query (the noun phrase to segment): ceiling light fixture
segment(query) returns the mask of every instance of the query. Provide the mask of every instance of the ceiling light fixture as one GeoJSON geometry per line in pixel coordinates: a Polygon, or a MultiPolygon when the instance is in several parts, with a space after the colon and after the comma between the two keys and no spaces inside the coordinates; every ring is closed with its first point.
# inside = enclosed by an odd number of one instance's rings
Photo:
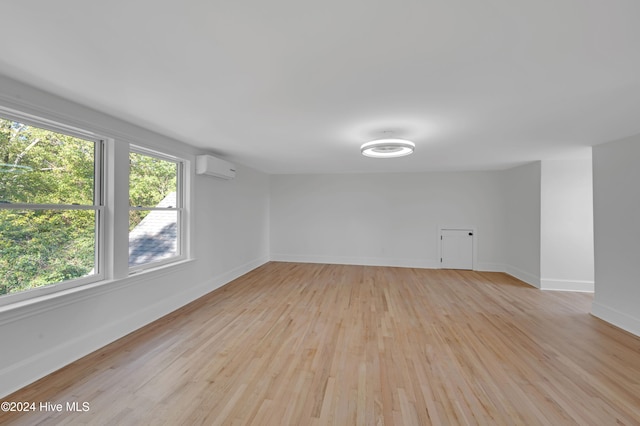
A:
{"type": "Polygon", "coordinates": [[[361,152],[364,156],[376,158],[389,158],[405,156],[413,153],[416,145],[412,142],[407,140],[391,138],[386,138],[365,143],[361,147],[361,152]]]}

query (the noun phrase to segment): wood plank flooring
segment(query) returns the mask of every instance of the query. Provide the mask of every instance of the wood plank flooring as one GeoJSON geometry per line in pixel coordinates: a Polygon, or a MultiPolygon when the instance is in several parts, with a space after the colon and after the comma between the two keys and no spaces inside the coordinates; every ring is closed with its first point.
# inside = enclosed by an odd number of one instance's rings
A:
{"type": "Polygon", "coordinates": [[[17,416],[0,413],[0,424],[206,425],[457,425],[589,425],[640,424],[640,339],[590,316],[591,294],[539,291],[505,274],[464,271],[284,263],[272,262],[4,399],[12,401],[89,402],[89,412],[38,412],[17,416]]]}

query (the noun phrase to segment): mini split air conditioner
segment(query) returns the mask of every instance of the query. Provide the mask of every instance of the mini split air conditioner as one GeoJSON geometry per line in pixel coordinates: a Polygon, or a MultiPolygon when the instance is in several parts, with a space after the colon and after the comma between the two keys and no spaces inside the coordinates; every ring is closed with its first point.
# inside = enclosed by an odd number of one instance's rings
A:
{"type": "Polygon", "coordinates": [[[226,161],[210,155],[198,155],[196,158],[196,173],[198,174],[211,176],[227,180],[235,178],[236,173],[236,169],[235,165],[226,161]]]}

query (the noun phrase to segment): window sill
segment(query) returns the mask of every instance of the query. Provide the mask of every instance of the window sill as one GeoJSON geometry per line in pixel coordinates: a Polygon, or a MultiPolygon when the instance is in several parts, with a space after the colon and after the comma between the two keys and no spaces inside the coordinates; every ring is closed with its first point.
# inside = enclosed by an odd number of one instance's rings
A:
{"type": "Polygon", "coordinates": [[[132,285],[157,277],[174,273],[189,266],[196,259],[185,259],[151,268],[137,271],[124,278],[103,280],[93,283],[83,285],[36,297],[1,306],[0,307],[0,326],[58,308],[102,295],[132,285]]]}

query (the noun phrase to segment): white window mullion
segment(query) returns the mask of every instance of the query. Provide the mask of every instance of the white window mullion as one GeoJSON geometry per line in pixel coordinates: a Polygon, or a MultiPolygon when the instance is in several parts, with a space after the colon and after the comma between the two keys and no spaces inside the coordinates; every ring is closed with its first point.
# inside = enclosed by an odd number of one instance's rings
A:
{"type": "Polygon", "coordinates": [[[111,229],[108,233],[108,251],[110,270],[111,278],[118,279],[127,277],[129,273],[128,268],[128,248],[129,206],[128,190],[129,144],[123,141],[116,143],[111,143],[109,147],[110,158],[107,162],[107,202],[109,206],[108,211],[110,215],[108,225],[111,229]]]}

